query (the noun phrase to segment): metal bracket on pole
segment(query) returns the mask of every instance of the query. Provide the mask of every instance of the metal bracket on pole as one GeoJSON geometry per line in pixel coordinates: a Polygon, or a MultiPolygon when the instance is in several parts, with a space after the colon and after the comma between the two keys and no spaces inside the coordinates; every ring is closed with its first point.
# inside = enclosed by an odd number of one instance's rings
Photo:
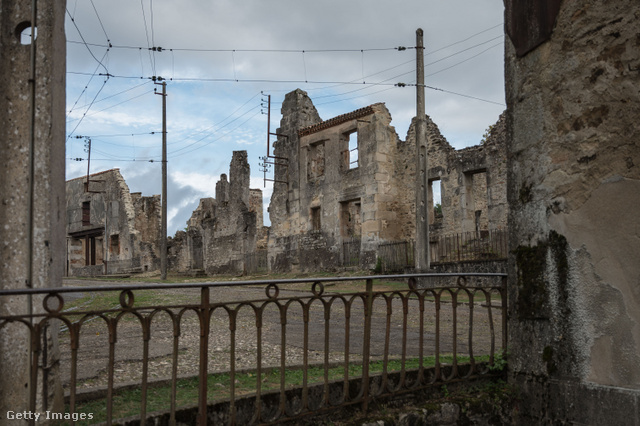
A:
{"type": "Polygon", "coordinates": [[[288,138],[289,136],[285,134],[275,133],[271,132],[270,127],[271,105],[271,95],[268,95],[267,132],[267,156],[259,157],[262,162],[258,165],[262,168],[260,169],[264,174],[264,185],[266,188],[266,182],[269,181],[276,183],[283,183],[288,184],[288,180],[267,179],[267,173],[271,171],[271,166],[273,165],[287,167],[288,171],[288,158],[284,157],[274,156],[270,155],[270,136],[272,136],[288,138]],[[272,159],[274,161],[268,161],[272,159]]]}
{"type": "Polygon", "coordinates": [[[160,245],[161,275],[161,280],[166,280],[167,274],[167,154],[166,150],[167,142],[166,119],[166,100],[167,96],[166,89],[166,81],[163,77],[153,77],[154,84],[162,86],[162,93],[155,93],[161,95],[163,100],[162,105],[162,191],[162,213],[160,245]],[[157,84],[156,80],[162,82],[157,84]]]}

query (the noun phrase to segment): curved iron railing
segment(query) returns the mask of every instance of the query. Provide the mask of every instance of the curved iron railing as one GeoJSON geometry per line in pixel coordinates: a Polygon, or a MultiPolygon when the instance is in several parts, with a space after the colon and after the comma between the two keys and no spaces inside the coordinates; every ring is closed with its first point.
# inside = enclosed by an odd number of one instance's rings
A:
{"type": "Polygon", "coordinates": [[[58,336],[61,349],[59,375],[67,387],[68,413],[76,412],[80,392],[77,385],[87,386],[87,379],[78,375],[104,356],[104,365],[98,372],[106,382],[106,424],[114,422],[114,393],[117,389],[116,374],[128,361],[119,355],[129,350],[124,346],[140,337],[143,346],[134,357],[140,369],[137,379],[141,393],[139,419],[147,419],[147,395],[157,360],[171,368],[163,370],[172,393],[167,407],[170,424],[176,424],[176,393],[182,369],[191,370],[198,359],[198,424],[248,424],[271,423],[328,411],[342,406],[358,404],[366,411],[371,399],[422,389],[434,385],[486,375],[500,350],[506,350],[506,274],[420,274],[203,283],[114,285],[22,290],[0,290],[0,298],[33,297],[42,299],[42,310],[32,315],[0,316],[0,334],[21,323],[26,338],[31,342],[31,369],[30,410],[36,411],[36,403],[47,406],[50,360],[50,340],[58,336]],[[229,408],[222,413],[212,413],[209,378],[213,362],[221,356],[228,361],[229,387],[229,408]],[[69,294],[94,295],[117,293],[117,306],[68,309],[69,294]],[[251,404],[238,407],[238,401],[247,399],[236,391],[236,380],[240,374],[255,375],[255,391],[251,404]],[[280,385],[275,393],[262,388],[265,372],[279,369],[280,385]],[[293,392],[286,382],[285,373],[294,367],[302,372],[301,384],[293,392]],[[323,374],[314,385],[309,375],[310,366],[322,365],[323,374]],[[330,379],[329,368],[337,365],[343,370],[340,379],[330,379]],[[383,366],[380,374],[372,375],[370,365],[377,359],[383,366]],[[197,337],[198,354],[182,362],[180,358],[193,351],[197,337]],[[151,289],[156,297],[168,293],[153,303],[145,302],[151,289]],[[388,368],[391,359],[401,366],[394,372],[388,368]],[[382,290],[374,290],[374,281],[385,283],[382,290]],[[343,292],[332,291],[336,283],[342,283],[343,292]],[[407,368],[408,359],[418,364],[416,369],[407,368]],[[351,368],[357,364],[361,368],[354,378],[351,368]],[[433,368],[425,364],[426,357],[433,359],[433,368]],[[453,360],[446,364],[441,360],[445,354],[453,360]]]}

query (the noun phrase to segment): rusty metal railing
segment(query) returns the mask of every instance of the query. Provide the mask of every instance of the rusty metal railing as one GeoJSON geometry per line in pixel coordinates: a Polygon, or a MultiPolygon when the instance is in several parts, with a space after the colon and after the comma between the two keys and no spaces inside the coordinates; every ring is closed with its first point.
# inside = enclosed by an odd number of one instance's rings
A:
{"type": "Polygon", "coordinates": [[[411,268],[415,267],[414,250],[415,245],[413,241],[400,241],[398,242],[381,243],[378,247],[378,256],[381,272],[386,273],[401,272],[407,268],[411,268]]]}
{"type": "Polygon", "coordinates": [[[356,266],[360,266],[361,242],[361,238],[351,238],[346,240],[342,244],[342,265],[346,267],[356,266]]]}
{"type": "Polygon", "coordinates": [[[206,283],[113,285],[21,290],[0,290],[0,302],[28,297],[41,298],[43,309],[34,315],[0,316],[0,335],[21,326],[30,342],[32,362],[32,382],[29,411],[35,412],[51,390],[47,386],[51,378],[42,378],[50,355],[44,354],[56,329],[60,341],[59,378],[66,386],[69,413],[77,412],[79,397],[95,383],[105,385],[106,425],[114,423],[114,396],[124,381],[134,379],[140,392],[139,417],[143,423],[148,417],[147,401],[153,376],[164,380],[171,393],[166,405],[169,424],[176,424],[177,388],[182,377],[192,375],[198,378],[197,424],[258,424],[285,421],[356,404],[366,411],[371,399],[409,392],[444,383],[492,374],[490,368],[499,352],[506,350],[506,274],[420,274],[206,283]],[[212,413],[212,392],[211,373],[224,371],[228,374],[228,406],[222,414],[212,413]],[[236,387],[239,378],[256,378],[251,397],[243,394],[236,387]],[[266,372],[279,373],[279,386],[274,390],[263,389],[266,372]],[[300,383],[287,384],[286,373],[293,368],[302,373],[300,383]],[[309,372],[318,365],[324,373],[312,379],[309,372]],[[382,363],[382,370],[374,374],[370,369],[374,361],[382,363]],[[440,285],[448,279],[450,284],[435,288],[428,283],[435,278],[440,285]],[[329,369],[338,367],[338,378],[330,378],[329,369]],[[83,295],[82,304],[70,301],[71,296],[83,295]],[[113,305],[108,301],[105,295],[113,295],[113,305]],[[395,371],[389,366],[395,361],[395,371]]]}
{"type": "Polygon", "coordinates": [[[256,250],[255,252],[251,253],[245,255],[244,268],[244,273],[249,274],[266,273],[268,270],[268,261],[267,250],[256,250]]]}
{"type": "Polygon", "coordinates": [[[474,261],[489,261],[506,260],[508,253],[508,232],[503,230],[484,230],[476,232],[467,232],[441,236],[432,239],[430,243],[430,251],[431,263],[465,262],[474,261]]]}

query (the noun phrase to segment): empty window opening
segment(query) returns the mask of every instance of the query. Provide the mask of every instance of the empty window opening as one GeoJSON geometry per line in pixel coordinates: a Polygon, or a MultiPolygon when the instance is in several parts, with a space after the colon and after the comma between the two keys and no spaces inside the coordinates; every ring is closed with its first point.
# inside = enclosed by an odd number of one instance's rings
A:
{"type": "Polygon", "coordinates": [[[120,253],[119,235],[115,234],[110,236],[110,254],[117,255],[121,254],[120,253]]]}
{"type": "Polygon", "coordinates": [[[33,32],[33,40],[37,39],[37,27],[33,28],[30,22],[26,21],[19,24],[16,28],[15,32],[20,44],[25,45],[30,45],[32,42],[32,30],[33,32]]]}
{"type": "Polygon", "coordinates": [[[325,175],[325,146],[324,142],[319,142],[309,146],[308,152],[307,165],[307,178],[310,182],[319,178],[325,175]]]}
{"type": "Polygon", "coordinates": [[[487,174],[485,170],[477,171],[465,173],[464,183],[465,185],[465,201],[464,230],[468,232],[478,232],[488,229],[488,195],[487,174]]]}
{"type": "Polygon", "coordinates": [[[86,236],[83,244],[84,250],[85,266],[96,265],[96,238],[92,236],[86,236]]]}
{"type": "Polygon", "coordinates": [[[321,229],[321,211],[320,207],[315,207],[311,208],[311,229],[314,231],[320,231],[321,229]]]}
{"type": "Polygon", "coordinates": [[[431,208],[429,218],[429,223],[431,224],[441,222],[443,218],[442,201],[442,195],[443,191],[442,186],[442,181],[439,179],[429,180],[428,193],[428,204],[431,208]]]}
{"type": "Polygon", "coordinates": [[[347,201],[341,203],[340,216],[341,234],[343,238],[359,238],[361,235],[361,203],[359,199],[355,200],[347,201]]]}
{"type": "Polygon", "coordinates": [[[343,148],[342,152],[343,156],[343,166],[345,170],[350,170],[359,167],[359,151],[358,136],[357,131],[354,131],[350,133],[344,133],[342,137],[342,144],[343,148]]]}
{"type": "Polygon", "coordinates": [[[90,221],[90,203],[91,202],[87,201],[82,203],[82,226],[90,226],[91,222],[90,221]]]}

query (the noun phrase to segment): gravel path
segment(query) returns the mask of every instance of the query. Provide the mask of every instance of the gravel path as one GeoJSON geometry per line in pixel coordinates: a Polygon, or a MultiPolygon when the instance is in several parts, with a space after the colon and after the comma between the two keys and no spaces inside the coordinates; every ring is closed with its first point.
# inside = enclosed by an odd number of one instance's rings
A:
{"type": "MultiPolygon", "coordinates": [[[[77,375],[79,389],[106,385],[109,350],[109,332],[104,320],[96,319],[83,324],[79,345],[77,375]]],[[[140,380],[142,376],[143,336],[140,320],[129,313],[118,322],[115,350],[114,380],[116,385],[140,380]]],[[[401,301],[396,298],[391,305],[390,337],[387,342],[385,337],[387,326],[387,305],[382,299],[375,302],[372,322],[371,353],[372,358],[381,358],[388,343],[390,357],[400,357],[403,345],[403,309],[401,301]]],[[[150,331],[148,379],[170,378],[172,369],[173,333],[172,321],[167,313],[158,313],[152,318],[150,331]]],[[[209,334],[208,365],[209,372],[229,371],[231,339],[229,314],[222,309],[216,309],[211,319],[211,330],[209,334]]],[[[236,320],[235,351],[236,369],[251,369],[256,367],[257,339],[256,317],[253,309],[247,306],[239,309],[236,320]]],[[[186,313],[180,323],[180,333],[178,343],[178,376],[198,375],[200,328],[198,318],[193,311],[186,313]]],[[[281,324],[280,313],[273,304],[264,310],[262,329],[262,367],[280,367],[282,353],[281,324]]],[[[285,363],[288,367],[302,365],[304,357],[304,327],[302,311],[299,304],[292,304],[288,311],[286,324],[285,363]]],[[[328,356],[330,362],[345,362],[345,303],[335,301],[332,305],[329,321],[328,356]]],[[[312,364],[323,362],[325,357],[325,319],[323,306],[317,300],[310,311],[309,325],[308,362],[312,364]]],[[[350,308],[349,347],[349,362],[361,360],[364,324],[362,303],[356,300],[350,308]]],[[[420,318],[418,300],[410,299],[407,304],[406,348],[408,357],[417,357],[419,353],[420,318]]],[[[211,292],[211,303],[236,302],[264,299],[264,288],[217,288],[211,292]]],[[[473,318],[475,355],[486,354],[490,349],[490,335],[485,307],[475,304],[473,318]]],[[[450,303],[443,303],[440,312],[440,353],[453,352],[453,337],[452,307],[450,303]]],[[[424,355],[433,355],[435,344],[435,303],[425,301],[424,324],[424,355]]],[[[458,307],[457,348],[459,354],[468,354],[468,326],[470,318],[468,305],[458,307]]],[[[60,335],[62,380],[68,383],[71,363],[69,332],[63,330],[60,335]]],[[[165,290],[168,299],[176,303],[191,298],[195,304],[199,299],[199,289],[165,290]]],[[[493,309],[497,349],[501,338],[499,330],[501,319],[499,310],[493,309]]],[[[279,298],[310,296],[308,292],[280,290],[279,298]]],[[[66,285],[96,285],[95,281],[65,281],[66,285]]]]}

